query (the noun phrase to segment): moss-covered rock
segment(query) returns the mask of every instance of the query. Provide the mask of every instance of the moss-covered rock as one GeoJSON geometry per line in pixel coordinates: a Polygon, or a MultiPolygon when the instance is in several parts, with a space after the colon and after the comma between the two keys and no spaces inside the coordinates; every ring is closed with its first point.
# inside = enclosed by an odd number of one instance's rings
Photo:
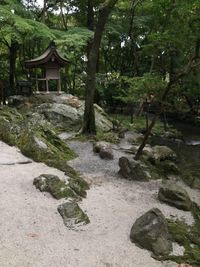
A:
{"type": "MultiPolygon", "coordinates": [[[[56,128],[48,122],[47,122],[43,116],[34,113],[30,113],[20,114],[17,110],[13,108],[7,107],[0,109],[0,139],[10,145],[14,145],[18,146],[22,153],[26,156],[32,159],[37,162],[43,162],[49,166],[54,167],[61,170],[65,172],[67,176],[71,177],[71,179],[75,179],[74,183],[74,187],[78,184],[76,179],[84,184],[86,183],[73,168],[68,165],[67,161],[72,159],[76,156],[74,152],[67,146],[67,144],[58,137],[56,132],[56,128]]],[[[80,192],[82,196],[87,194],[85,190],[80,187],[79,189],[77,185],[76,193],[80,192]]]]}
{"type": "Polygon", "coordinates": [[[76,226],[88,224],[90,222],[88,217],[81,209],[76,202],[68,202],[58,206],[58,211],[62,217],[64,222],[65,226],[71,229],[72,229],[76,226]]]}
{"type": "Polygon", "coordinates": [[[33,183],[37,189],[38,189],[42,192],[49,192],[53,197],[57,199],[66,198],[74,198],[78,196],[75,193],[69,186],[65,181],[59,179],[59,177],[54,175],[47,174],[43,174],[34,179],[33,183]]]}
{"type": "Polygon", "coordinates": [[[80,177],[74,177],[69,179],[69,185],[72,190],[78,195],[82,197],[86,197],[87,193],[87,192],[85,191],[89,189],[89,185],[88,184],[85,180],[80,177]]]}
{"type": "Polygon", "coordinates": [[[0,140],[1,140],[12,146],[16,145],[18,138],[20,135],[24,120],[24,119],[23,115],[19,113],[16,109],[14,109],[5,106],[0,108],[0,140]]]}
{"type": "Polygon", "coordinates": [[[75,157],[75,153],[67,147],[67,146],[54,132],[49,129],[27,129],[27,131],[23,131],[19,137],[17,142],[17,146],[18,146],[23,154],[31,158],[37,162],[44,162],[49,166],[57,168],[63,171],[68,172],[68,176],[75,175],[75,171],[67,163],[67,161],[75,157]]]}

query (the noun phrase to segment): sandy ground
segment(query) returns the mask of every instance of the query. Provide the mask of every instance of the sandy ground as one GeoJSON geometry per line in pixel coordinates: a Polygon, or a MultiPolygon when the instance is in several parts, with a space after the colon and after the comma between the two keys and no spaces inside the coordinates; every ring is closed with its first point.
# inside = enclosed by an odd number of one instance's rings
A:
{"type": "MultiPolygon", "coordinates": [[[[110,267],[114,266],[125,267],[174,267],[178,264],[170,263],[162,263],[154,260],[148,251],[140,249],[130,242],[129,237],[131,226],[138,217],[152,207],[159,207],[167,217],[171,215],[183,218],[190,223],[194,220],[189,212],[183,212],[158,202],[156,198],[159,182],[140,183],[130,182],[117,177],[117,162],[121,152],[115,152],[115,161],[109,161],[101,160],[91,152],[91,144],[70,142],[70,146],[81,155],[70,164],[80,170],[91,183],[91,188],[88,192],[88,196],[80,204],[82,209],[86,211],[91,221],[89,225],[80,227],[78,231],[69,230],[64,225],[62,219],[57,211],[57,206],[64,201],[55,200],[49,194],[40,192],[32,185],[33,179],[43,173],[55,174],[64,179],[64,173],[40,163],[31,162],[24,164],[27,160],[17,149],[0,142],[0,256],[0,267],[110,267]]],[[[190,190],[195,200],[199,201],[197,193],[190,190]]]]}

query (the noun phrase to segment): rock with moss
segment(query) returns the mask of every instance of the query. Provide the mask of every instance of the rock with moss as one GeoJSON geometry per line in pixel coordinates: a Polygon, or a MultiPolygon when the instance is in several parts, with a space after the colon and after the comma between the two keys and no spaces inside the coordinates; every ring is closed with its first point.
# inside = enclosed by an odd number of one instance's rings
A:
{"type": "Polygon", "coordinates": [[[130,237],[132,242],[136,243],[139,246],[148,250],[152,251],[156,256],[160,256],[169,255],[172,250],[172,243],[170,239],[170,234],[169,234],[167,222],[164,216],[160,210],[156,208],[153,208],[136,220],[131,229],[130,237]]]}
{"type": "Polygon", "coordinates": [[[167,161],[165,160],[176,162],[177,160],[177,156],[173,150],[166,146],[159,146],[157,145],[148,150],[144,150],[144,156],[147,157],[145,158],[151,162],[151,163],[156,164],[163,161],[167,161]]]}
{"type": "Polygon", "coordinates": [[[68,202],[58,206],[58,211],[62,217],[64,222],[65,226],[71,229],[76,228],[74,227],[87,224],[90,222],[88,217],[81,209],[76,202],[68,202]]]}
{"type": "Polygon", "coordinates": [[[23,115],[18,112],[15,108],[10,108],[5,106],[0,108],[0,139],[8,144],[13,146],[16,145],[18,138],[19,137],[24,123],[24,119],[23,115]]]}
{"type": "Polygon", "coordinates": [[[151,177],[147,169],[147,166],[142,163],[138,161],[133,160],[129,160],[129,159],[125,157],[121,157],[119,160],[119,164],[120,168],[119,173],[123,178],[125,178],[129,180],[144,181],[148,181],[151,177]]]}
{"type": "Polygon", "coordinates": [[[78,195],[82,197],[86,197],[87,193],[87,191],[89,188],[89,186],[87,182],[82,178],[77,176],[77,177],[70,178],[69,181],[69,185],[72,190],[78,195]]]}
{"type": "Polygon", "coordinates": [[[187,211],[191,210],[192,206],[192,202],[186,190],[184,189],[179,185],[175,183],[170,181],[167,181],[160,187],[158,195],[159,200],[168,204],[172,206],[174,206],[180,209],[187,211]]]}
{"type": "Polygon", "coordinates": [[[72,159],[76,156],[74,152],[70,150],[66,143],[59,138],[56,133],[56,130],[53,125],[49,124],[43,117],[38,115],[39,114],[31,113],[20,114],[15,108],[5,107],[0,110],[0,139],[10,145],[18,146],[21,151],[25,156],[29,157],[38,162],[43,162],[50,166],[54,167],[67,172],[70,177],[78,176],[75,171],[67,163],[68,160],[72,159]]]}
{"type": "Polygon", "coordinates": [[[171,220],[173,219],[168,220],[168,225],[169,231],[173,241],[177,243],[185,248],[184,254],[182,255],[177,256],[172,254],[168,256],[165,260],[168,259],[175,261],[178,263],[186,262],[194,267],[199,267],[200,265],[200,255],[199,251],[200,245],[200,208],[196,205],[198,204],[193,203],[192,213],[196,222],[192,225],[188,225],[183,221],[177,220],[171,220]]]}
{"type": "Polygon", "coordinates": [[[54,175],[47,174],[43,174],[38,177],[34,178],[33,184],[34,184],[36,188],[40,190],[42,192],[49,192],[53,197],[57,199],[66,198],[74,198],[78,196],[75,193],[69,186],[65,181],[59,179],[59,177],[54,175]]]}

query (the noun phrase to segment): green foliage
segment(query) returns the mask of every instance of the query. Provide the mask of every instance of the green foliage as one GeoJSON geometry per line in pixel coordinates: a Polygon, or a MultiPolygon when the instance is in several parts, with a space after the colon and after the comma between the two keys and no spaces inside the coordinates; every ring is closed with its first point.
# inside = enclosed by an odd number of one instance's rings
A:
{"type": "Polygon", "coordinates": [[[0,30],[0,39],[4,40],[5,41],[9,44],[11,43],[11,40],[14,40],[21,44],[26,40],[24,39],[30,39],[30,38],[34,39],[36,38],[50,40],[55,38],[55,37],[47,26],[31,19],[24,18],[13,13],[11,9],[9,7],[5,6],[0,8],[0,17],[2,22],[4,23],[0,30]]]}
{"type": "Polygon", "coordinates": [[[71,88],[70,92],[74,94],[78,94],[79,96],[84,95],[85,76],[82,70],[86,68],[86,52],[87,42],[92,38],[93,34],[93,32],[85,28],[81,27],[74,27],[66,31],[53,30],[54,35],[55,33],[56,38],[56,42],[59,49],[60,53],[70,60],[70,67],[67,74],[68,78],[68,84],[69,88],[71,88]]]}
{"type": "MultiPolygon", "coordinates": [[[[139,132],[144,129],[145,129],[146,125],[146,118],[142,116],[140,117],[134,117],[133,119],[133,123],[130,123],[130,120],[128,116],[126,115],[116,114],[112,114],[112,118],[119,121],[122,125],[124,127],[130,130],[135,130],[133,131],[139,132]]],[[[158,120],[155,126],[152,131],[153,134],[162,135],[160,134],[164,133],[164,127],[162,122],[158,120]]]]}
{"type": "Polygon", "coordinates": [[[158,76],[149,74],[145,74],[141,77],[134,77],[120,76],[119,79],[118,87],[120,92],[120,96],[118,98],[123,102],[127,104],[131,104],[135,102],[151,95],[157,98],[158,99],[166,85],[166,82],[162,80],[162,78],[158,76]]]}
{"type": "MultiPolygon", "coordinates": [[[[113,10],[106,27],[99,56],[97,82],[97,102],[103,102],[110,106],[132,106],[138,104],[139,100],[152,94],[158,100],[171,74],[179,72],[187,63],[189,58],[195,51],[199,37],[199,16],[200,4],[199,0],[184,0],[180,1],[164,0],[146,0],[140,1],[118,0],[117,4],[113,10]]],[[[62,73],[63,85],[64,90],[83,97],[84,93],[86,77],[87,44],[93,36],[93,32],[87,29],[88,17],[88,8],[84,1],[71,0],[65,1],[48,0],[46,14],[43,19],[43,10],[34,1],[2,0],[0,6],[0,68],[0,77],[4,79],[8,77],[9,49],[12,39],[19,44],[16,63],[18,80],[25,76],[26,72],[23,67],[24,60],[38,56],[46,49],[50,40],[54,39],[61,54],[70,60],[70,67],[62,73]]],[[[192,111],[183,95],[187,96],[193,106],[192,110],[199,114],[199,67],[197,70],[181,80],[178,86],[174,87],[169,98],[170,102],[167,109],[192,111]]],[[[99,0],[92,1],[94,13],[94,30],[97,19],[99,5],[103,2],[99,0]]]]}
{"type": "Polygon", "coordinates": [[[93,34],[94,33],[86,28],[77,27],[73,27],[67,31],[63,31],[53,30],[54,33],[57,39],[57,43],[62,49],[66,54],[69,57],[74,57],[70,54],[79,52],[83,53],[83,49],[85,49],[88,41],[92,38],[93,34]]]}

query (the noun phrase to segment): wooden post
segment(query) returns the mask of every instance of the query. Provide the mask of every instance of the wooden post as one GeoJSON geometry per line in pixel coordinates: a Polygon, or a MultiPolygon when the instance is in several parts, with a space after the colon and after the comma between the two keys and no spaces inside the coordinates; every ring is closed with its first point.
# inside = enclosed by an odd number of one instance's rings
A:
{"type": "Polygon", "coordinates": [[[49,92],[48,79],[46,77],[46,93],[50,93],[49,92]]]}
{"type": "Polygon", "coordinates": [[[60,77],[57,81],[58,91],[59,95],[61,92],[61,82],[60,77]]]}
{"type": "Polygon", "coordinates": [[[37,70],[36,72],[36,93],[39,93],[38,82],[37,70]]]}

